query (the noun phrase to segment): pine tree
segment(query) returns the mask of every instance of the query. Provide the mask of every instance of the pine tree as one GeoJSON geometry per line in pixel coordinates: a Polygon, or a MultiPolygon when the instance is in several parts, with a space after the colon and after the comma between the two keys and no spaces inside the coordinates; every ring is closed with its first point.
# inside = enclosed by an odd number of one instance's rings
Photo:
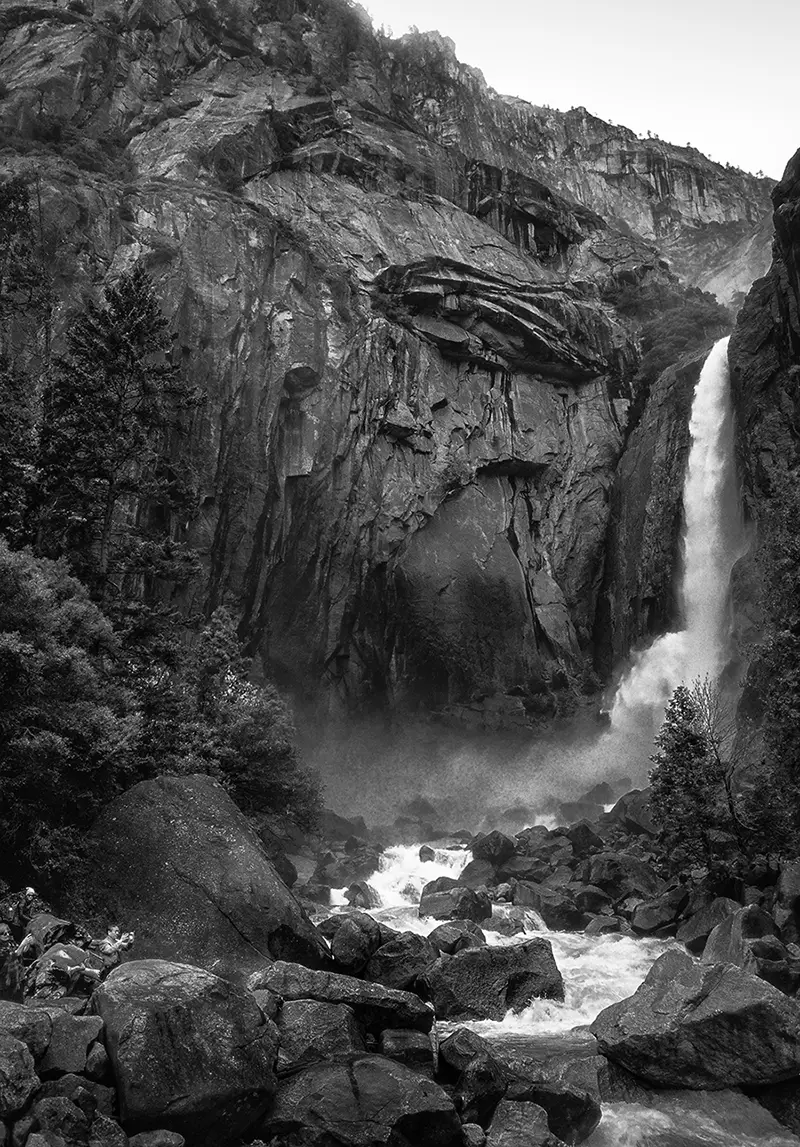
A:
{"type": "Polygon", "coordinates": [[[88,301],[67,335],[67,353],[57,363],[52,383],[45,394],[40,456],[39,550],[49,556],[67,555],[75,572],[88,584],[94,597],[113,613],[120,603],[153,596],[159,583],[184,581],[193,569],[191,555],[174,539],[173,515],[192,512],[191,477],[173,460],[170,450],[195,397],[171,362],[171,336],[149,276],[139,264],[106,289],[102,307],[88,301]]]}

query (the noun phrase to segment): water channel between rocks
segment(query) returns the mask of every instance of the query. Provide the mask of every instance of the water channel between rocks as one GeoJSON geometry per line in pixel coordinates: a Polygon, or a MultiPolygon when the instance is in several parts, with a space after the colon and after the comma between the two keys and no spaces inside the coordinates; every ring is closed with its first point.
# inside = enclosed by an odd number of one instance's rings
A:
{"type": "MultiPolygon", "coordinates": [[[[601,1010],[633,994],[657,958],[677,941],[671,940],[636,939],[616,934],[595,936],[580,933],[548,931],[535,911],[526,911],[524,932],[545,937],[550,943],[565,986],[565,1001],[537,1000],[518,1014],[508,1013],[502,1021],[461,1021],[437,1024],[441,1036],[461,1026],[470,1027],[492,1043],[499,1058],[547,1060],[567,1058],[575,1061],[595,1055],[595,1043],[587,1028],[601,1010]]],[[[663,1091],[652,1095],[646,1106],[640,1103],[604,1103],[602,1123],[585,1143],[585,1147],[799,1147],[800,1139],[781,1127],[761,1105],[736,1092],[663,1091]]],[[[383,906],[369,914],[393,929],[427,935],[442,921],[419,917],[418,906],[423,886],[441,876],[456,877],[472,857],[467,849],[436,848],[434,860],[420,861],[418,845],[386,848],[378,870],[367,881],[380,895],[383,906]]],[[[491,920],[481,926],[490,945],[518,944],[523,935],[507,937],[491,929],[491,920]]],[[[346,906],[344,890],[332,892],[333,911],[346,906]]],[[[494,918],[504,915],[511,905],[494,904],[494,918]]]]}

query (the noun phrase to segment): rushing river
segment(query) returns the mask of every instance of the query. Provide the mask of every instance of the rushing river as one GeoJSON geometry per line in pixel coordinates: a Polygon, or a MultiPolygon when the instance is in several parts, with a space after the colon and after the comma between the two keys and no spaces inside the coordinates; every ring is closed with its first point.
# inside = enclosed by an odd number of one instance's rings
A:
{"type": "MultiPolygon", "coordinates": [[[[580,933],[548,932],[535,912],[528,910],[525,917],[525,932],[545,936],[550,942],[565,985],[565,1002],[538,1000],[518,1014],[509,1014],[501,1021],[475,1021],[439,1025],[442,1035],[455,1026],[468,1026],[490,1040],[501,1054],[504,1047],[537,1058],[575,1054],[591,1054],[592,1046],[585,1029],[602,1009],[633,994],[653,963],[674,941],[634,939],[618,935],[590,936],[580,933]]],[[[585,1144],[589,1147],[798,1147],[800,1140],[781,1127],[762,1106],[734,1092],[664,1091],[647,1104],[617,1103],[603,1105],[603,1121],[585,1144]]],[[[368,881],[380,894],[383,906],[370,914],[393,929],[427,935],[441,922],[417,915],[423,885],[441,876],[457,876],[472,857],[467,849],[435,848],[433,860],[419,860],[419,845],[389,847],[382,856],[379,869],[368,881]]],[[[489,945],[514,944],[522,938],[501,936],[488,922],[483,926],[489,945]]],[[[333,906],[345,904],[343,891],[332,895],[333,906]]],[[[494,905],[497,917],[509,910],[502,905],[494,905]]]]}

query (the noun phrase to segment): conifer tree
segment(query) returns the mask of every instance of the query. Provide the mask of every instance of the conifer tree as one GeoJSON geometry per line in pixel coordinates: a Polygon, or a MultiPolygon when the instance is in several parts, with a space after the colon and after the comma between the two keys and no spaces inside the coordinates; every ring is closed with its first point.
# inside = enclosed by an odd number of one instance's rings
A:
{"type": "Polygon", "coordinates": [[[172,520],[177,511],[191,513],[192,487],[189,473],[172,458],[170,448],[195,397],[171,361],[171,336],[149,276],[139,264],[105,290],[103,306],[88,301],[67,335],[67,353],[59,360],[44,400],[40,455],[39,551],[50,556],[67,555],[74,569],[112,616],[120,604],[153,596],[157,583],[184,581],[193,568],[191,556],[175,537],[172,520]]]}

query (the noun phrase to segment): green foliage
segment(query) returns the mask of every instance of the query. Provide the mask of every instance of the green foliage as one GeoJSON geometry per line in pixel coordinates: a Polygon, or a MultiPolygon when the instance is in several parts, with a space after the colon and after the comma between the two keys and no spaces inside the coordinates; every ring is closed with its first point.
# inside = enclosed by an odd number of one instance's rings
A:
{"type": "Polygon", "coordinates": [[[111,627],[82,585],[68,573],[65,563],[36,560],[28,550],[15,552],[0,538],[0,688],[4,700],[0,720],[0,832],[7,869],[22,879],[32,868],[46,885],[56,884],[80,852],[80,834],[103,804],[124,786],[130,776],[137,721],[128,710],[127,698],[109,679],[104,665],[119,653],[111,627]]]}

